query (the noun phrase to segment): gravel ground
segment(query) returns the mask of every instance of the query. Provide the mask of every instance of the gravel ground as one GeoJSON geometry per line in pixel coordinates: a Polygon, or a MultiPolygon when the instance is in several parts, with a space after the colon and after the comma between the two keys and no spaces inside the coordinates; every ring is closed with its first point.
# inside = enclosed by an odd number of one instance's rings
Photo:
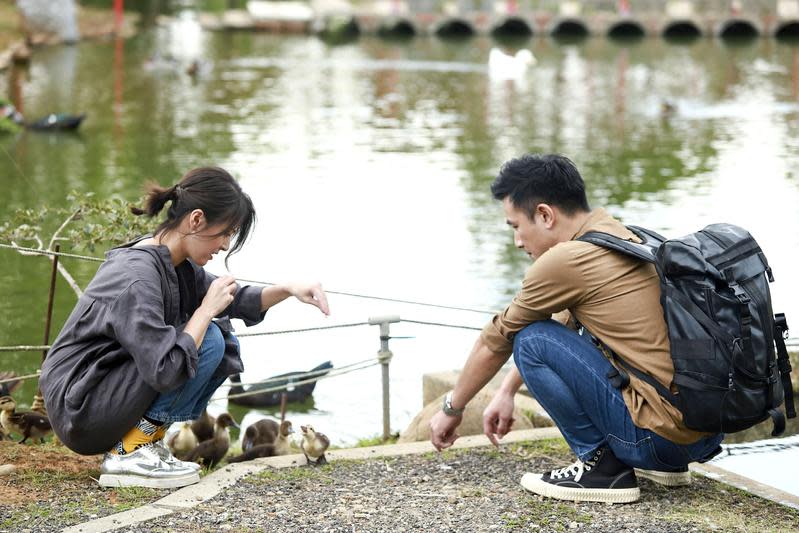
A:
{"type": "MultiPolygon", "coordinates": [[[[575,503],[543,499],[524,491],[517,482],[525,471],[543,471],[569,464],[573,459],[562,440],[548,440],[505,446],[499,450],[485,448],[357,461],[337,461],[323,467],[270,468],[240,481],[214,498],[195,507],[118,531],[134,532],[259,531],[278,532],[382,532],[407,531],[442,532],[521,531],[693,532],[716,531],[799,531],[799,512],[695,475],[689,488],[668,489],[641,479],[642,499],[635,504],[621,505],[575,503]]],[[[0,506],[0,531],[50,532],[123,510],[127,499],[140,504],[157,499],[169,491],[119,492],[84,485],[45,500],[0,506]]]]}
{"type": "Polygon", "coordinates": [[[642,480],[642,500],[632,505],[580,504],[543,499],[525,492],[517,482],[525,470],[542,471],[565,465],[573,460],[562,444],[549,441],[525,446],[509,446],[499,452],[484,448],[445,453],[363,461],[340,461],[321,468],[303,467],[267,471],[244,480],[213,499],[190,510],[140,524],[122,531],[136,532],[195,531],[345,532],[423,531],[430,532],[521,531],[595,531],[663,532],[799,530],[799,513],[727,488],[704,478],[695,478],[691,489],[667,489],[642,480]],[[785,528],[780,527],[780,517],[785,517],[785,528]],[[762,516],[763,522],[746,520],[762,516]]]}

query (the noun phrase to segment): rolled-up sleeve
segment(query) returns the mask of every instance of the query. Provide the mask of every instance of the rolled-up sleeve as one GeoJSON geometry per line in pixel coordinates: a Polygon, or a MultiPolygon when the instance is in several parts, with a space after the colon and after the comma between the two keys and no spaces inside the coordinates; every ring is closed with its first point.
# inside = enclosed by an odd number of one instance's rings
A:
{"type": "Polygon", "coordinates": [[[136,280],[115,299],[109,313],[114,334],[121,346],[131,355],[143,380],[158,392],[168,392],[175,389],[196,374],[198,354],[194,339],[188,334],[165,323],[163,295],[159,287],[146,281],[136,280]]]}
{"type": "Polygon", "coordinates": [[[569,312],[564,312],[582,298],[582,292],[573,281],[573,276],[577,275],[570,260],[568,249],[562,245],[556,245],[540,257],[527,271],[520,290],[506,309],[494,316],[481,332],[481,339],[488,349],[496,354],[506,356],[511,353],[515,335],[525,327],[534,322],[553,318],[565,324],[569,319],[569,312]]]}

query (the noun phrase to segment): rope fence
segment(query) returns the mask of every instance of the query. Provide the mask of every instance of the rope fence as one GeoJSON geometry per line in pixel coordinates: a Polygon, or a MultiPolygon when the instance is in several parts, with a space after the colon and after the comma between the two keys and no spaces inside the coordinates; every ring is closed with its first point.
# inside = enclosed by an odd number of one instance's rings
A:
{"type": "MultiPolygon", "coordinates": [[[[390,324],[403,322],[418,325],[480,331],[484,328],[461,324],[400,318],[398,315],[392,316],[372,317],[367,321],[303,328],[269,331],[247,331],[237,334],[238,338],[301,333],[374,325],[380,325],[380,338],[381,348],[375,357],[336,367],[293,373],[288,376],[276,376],[250,383],[232,382],[221,385],[230,389],[237,388],[243,391],[220,397],[211,399],[212,402],[235,399],[276,392],[292,390],[297,387],[355,372],[378,365],[382,365],[383,385],[383,437],[389,438],[389,364],[393,355],[388,347],[390,324]],[[264,387],[270,383],[277,385],[264,387]],[[250,390],[243,389],[250,386],[250,390]]],[[[495,315],[496,311],[466,307],[462,307],[325,289],[326,293],[352,297],[443,309],[495,315]]],[[[1,249],[12,249],[26,255],[40,255],[53,257],[56,266],[58,258],[62,257],[102,263],[102,258],[62,252],[55,250],[19,246],[15,243],[9,244],[0,243],[1,249]]],[[[46,353],[50,348],[46,332],[43,345],[31,345],[0,346],[0,352],[13,352],[36,351],[46,353]]],[[[39,378],[40,372],[33,374],[0,380],[0,385],[11,382],[39,378]]],[[[274,283],[242,278],[236,278],[241,282],[274,287],[274,283]]],[[[793,337],[786,340],[786,345],[791,348],[799,348],[799,337],[793,337]]],[[[748,453],[757,453],[757,451],[747,451],[747,447],[739,447],[734,450],[735,454],[748,453]]],[[[54,284],[54,277],[51,281],[51,294],[54,284]]],[[[728,447],[727,454],[733,453],[728,447]]],[[[50,315],[48,309],[48,325],[50,315]]]]}

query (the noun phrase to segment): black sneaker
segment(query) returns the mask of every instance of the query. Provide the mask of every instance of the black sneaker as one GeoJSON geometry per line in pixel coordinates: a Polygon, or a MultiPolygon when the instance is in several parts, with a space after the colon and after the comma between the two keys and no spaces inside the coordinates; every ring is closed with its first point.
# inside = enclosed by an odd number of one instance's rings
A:
{"type": "Polygon", "coordinates": [[[526,473],[521,480],[521,485],[527,490],[540,495],[563,500],[617,503],[627,503],[636,501],[641,497],[634,470],[618,460],[609,448],[604,447],[597,450],[592,458],[584,462],[578,461],[570,466],[543,474],[526,473]]]}

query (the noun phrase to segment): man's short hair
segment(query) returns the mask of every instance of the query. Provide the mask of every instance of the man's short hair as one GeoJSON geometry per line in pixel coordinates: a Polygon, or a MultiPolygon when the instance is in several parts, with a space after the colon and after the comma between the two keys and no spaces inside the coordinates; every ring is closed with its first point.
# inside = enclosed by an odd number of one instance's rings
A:
{"type": "Polygon", "coordinates": [[[570,217],[579,211],[589,212],[590,210],[585,191],[585,184],[575,164],[567,157],[556,154],[529,154],[507,161],[501,168],[490,189],[494,198],[501,201],[508,197],[513,206],[525,212],[532,221],[537,204],[544,203],[557,207],[570,217]]]}

